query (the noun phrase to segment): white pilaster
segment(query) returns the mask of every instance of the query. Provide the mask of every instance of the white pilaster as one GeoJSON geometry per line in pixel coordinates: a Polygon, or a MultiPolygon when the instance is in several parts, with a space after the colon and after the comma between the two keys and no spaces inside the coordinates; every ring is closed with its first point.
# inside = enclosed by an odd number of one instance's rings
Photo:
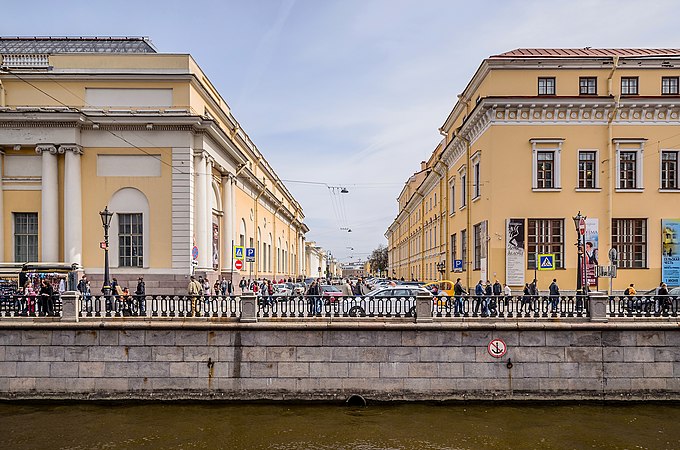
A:
{"type": "Polygon", "coordinates": [[[42,255],[41,261],[46,262],[54,262],[59,261],[58,248],[59,241],[58,190],[58,179],[57,148],[53,145],[38,145],[35,152],[42,155],[41,215],[40,219],[42,255]]]}
{"type": "Polygon", "coordinates": [[[223,237],[223,243],[222,248],[224,249],[223,253],[222,266],[227,272],[233,272],[232,257],[233,229],[232,196],[232,174],[222,175],[222,195],[223,227],[221,234],[223,237]]]}
{"type": "Polygon", "coordinates": [[[205,189],[206,194],[205,198],[206,206],[206,248],[210,250],[206,254],[205,267],[209,268],[213,268],[213,245],[212,247],[213,240],[212,221],[213,217],[212,206],[213,191],[212,180],[212,174],[214,159],[206,155],[205,162],[205,171],[206,175],[205,180],[205,189]]]}
{"type": "MultiPolygon", "coordinates": [[[[4,152],[0,151],[0,218],[5,218],[4,211],[4,199],[3,184],[3,180],[2,176],[4,171],[3,169],[4,165],[4,152]]],[[[0,219],[0,262],[5,262],[4,253],[4,220],[0,219]]]]}
{"type": "Polygon", "coordinates": [[[196,206],[195,216],[196,244],[198,248],[198,267],[202,269],[206,269],[206,262],[210,249],[207,245],[207,239],[206,232],[207,228],[206,219],[206,203],[207,196],[205,179],[206,173],[205,166],[206,168],[204,152],[194,155],[195,184],[196,206]]]}
{"type": "Polygon", "coordinates": [[[82,147],[78,145],[61,145],[59,149],[65,151],[64,187],[64,261],[68,263],[76,263],[82,266],[82,203],[81,180],[81,163],[82,147]]]}

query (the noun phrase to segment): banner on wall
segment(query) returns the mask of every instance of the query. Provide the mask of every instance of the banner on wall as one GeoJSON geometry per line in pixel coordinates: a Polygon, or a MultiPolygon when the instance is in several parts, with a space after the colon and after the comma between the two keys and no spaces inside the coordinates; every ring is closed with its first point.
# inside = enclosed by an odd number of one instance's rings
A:
{"type": "Polygon", "coordinates": [[[669,286],[680,286],[680,242],[677,237],[680,235],[680,219],[662,219],[662,281],[669,286]]]}
{"type": "Polygon", "coordinates": [[[585,261],[587,282],[589,286],[597,286],[597,267],[599,264],[599,236],[598,231],[599,223],[599,219],[595,218],[586,218],[586,230],[584,235],[585,243],[585,261]]]}
{"type": "Polygon", "coordinates": [[[219,253],[219,225],[213,222],[213,230],[212,249],[213,269],[217,270],[219,267],[220,258],[219,253]]]}
{"type": "Polygon", "coordinates": [[[525,234],[524,223],[524,219],[506,219],[506,283],[510,286],[523,286],[525,283],[525,253],[524,238],[525,234]]]}

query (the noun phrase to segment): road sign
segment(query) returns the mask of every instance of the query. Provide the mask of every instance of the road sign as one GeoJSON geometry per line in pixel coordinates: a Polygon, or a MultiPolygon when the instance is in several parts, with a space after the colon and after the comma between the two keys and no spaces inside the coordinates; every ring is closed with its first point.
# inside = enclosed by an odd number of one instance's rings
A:
{"type": "Polygon", "coordinates": [[[192,259],[195,260],[198,258],[198,248],[197,246],[193,246],[192,249],[192,259]]]}
{"type": "Polygon", "coordinates": [[[554,262],[555,256],[554,254],[539,254],[538,257],[539,259],[538,270],[555,270],[555,266],[554,262]]]}
{"type": "Polygon", "coordinates": [[[579,223],[578,230],[579,228],[579,233],[582,235],[584,235],[586,231],[586,223],[585,218],[580,218],[579,223]]]}
{"type": "Polygon", "coordinates": [[[107,241],[101,241],[100,244],[100,248],[105,250],[108,249],[106,242],[107,241]]]}
{"type": "Polygon", "coordinates": [[[461,259],[457,259],[453,261],[453,267],[454,271],[462,271],[463,269],[463,260],[461,259]]]}
{"type": "Polygon", "coordinates": [[[505,343],[502,339],[495,338],[489,342],[487,349],[490,355],[495,358],[500,358],[505,355],[507,351],[507,347],[505,343]]]}
{"type": "Polygon", "coordinates": [[[234,265],[237,270],[242,270],[243,268],[243,261],[239,259],[237,259],[236,261],[235,259],[234,265]]]}
{"type": "Polygon", "coordinates": [[[248,262],[255,262],[255,248],[252,248],[248,247],[250,248],[245,248],[245,261],[248,262]]]}
{"type": "Polygon", "coordinates": [[[244,247],[242,246],[234,246],[233,249],[233,255],[234,259],[243,259],[244,255],[244,247]]]}
{"type": "Polygon", "coordinates": [[[605,277],[616,278],[617,276],[617,267],[614,265],[610,265],[608,266],[597,266],[597,276],[600,277],[605,277]]]}

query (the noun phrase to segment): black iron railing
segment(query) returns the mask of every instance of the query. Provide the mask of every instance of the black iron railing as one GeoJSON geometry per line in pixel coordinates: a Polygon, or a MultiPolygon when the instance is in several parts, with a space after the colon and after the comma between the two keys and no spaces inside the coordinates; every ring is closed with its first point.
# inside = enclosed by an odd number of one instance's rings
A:
{"type": "Polygon", "coordinates": [[[325,317],[367,317],[376,318],[415,317],[416,303],[415,297],[404,297],[398,298],[358,296],[340,297],[318,296],[261,296],[257,298],[258,304],[258,317],[266,318],[325,317]]]}
{"type": "Polygon", "coordinates": [[[544,296],[466,296],[454,297],[438,296],[433,298],[433,317],[474,317],[517,318],[543,318],[558,317],[567,318],[576,317],[581,318],[590,316],[587,296],[573,295],[556,297],[544,296]]]}
{"type": "Polygon", "coordinates": [[[163,317],[228,317],[235,318],[240,315],[240,298],[233,296],[199,296],[177,295],[146,295],[142,296],[134,295],[125,296],[115,295],[99,295],[81,297],[80,308],[80,317],[146,317],[150,318],[163,317]]]}
{"type": "Polygon", "coordinates": [[[59,295],[55,294],[50,298],[45,296],[35,295],[30,295],[26,296],[22,295],[0,296],[0,317],[30,317],[53,316],[61,316],[62,308],[62,303],[59,295]]]}
{"type": "Polygon", "coordinates": [[[680,313],[680,296],[660,295],[638,295],[632,296],[618,295],[618,296],[609,296],[608,317],[678,317],[680,313]]]}

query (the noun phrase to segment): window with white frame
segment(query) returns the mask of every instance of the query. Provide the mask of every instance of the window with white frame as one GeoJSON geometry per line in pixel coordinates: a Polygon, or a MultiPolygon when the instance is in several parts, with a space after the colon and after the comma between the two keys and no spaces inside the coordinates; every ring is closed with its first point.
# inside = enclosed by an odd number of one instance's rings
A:
{"type": "Polygon", "coordinates": [[[471,161],[473,169],[473,183],[472,198],[474,199],[478,198],[481,194],[481,168],[480,166],[481,152],[478,151],[471,157],[471,161]]]}
{"type": "Polygon", "coordinates": [[[527,268],[531,270],[536,270],[537,254],[554,254],[554,262],[555,268],[564,268],[564,219],[528,219],[527,244],[527,268]]]}
{"type": "Polygon", "coordinates": [[[456,199],[455,178],[456,177],[452,177],[449,182],[450,198],[450,213],[451,215],[455,214],[456,199]]]}
{"type": "Polygon", "coordinates": [[[465,207],[467,203],[467,176],[465,166],[459,170],[459,176],[461,180],[461,208],[465,207]]]}
{"type": "Polygon", "coordinates": [[[563,139],[531,139],[532,149],[532,189],[537,190],[548,190],[561,189],[561,151],[563,139]]]}
{"type": "Polygon", "coordinates": [[[644,140],[615,139],[616,151],[616,173],[617,181],[616,185],[618,190],[639,190],[643,189],[643,158],[644,140]]]}
{"type": "Polygon", "coordinates": [[[467,230],[461,230],[461,258],[463,267],[462,270],[466,272],[467,264],[467,230]]]}
{"type": "Polygon", "coordinates": [[[555,77],[538,77],[538,96],[551,95],[555,95],[556,92],[555,87],[555,77]]]}
{"type": "Polygon", "coordinates": [[[679,91],[679,77],[662,77],[662,95],[678,95],[679,91]]]}
{"type": "Polygon", "coordinates": [[[13,212],[14,224],[14,262],[34,262],[38,261],[38,213],[32,212],[13,212]]]}
{"type": "Polygon", "coordinates": [[[579,150],[578,155],[578,189],[593,189],[599,187],[598,183],[597,158],[597,150],[579,150]]]}
{"type": "Polygon", "coordinates": [[[139,213],[126,214],[118,213],[118,235],[119,267],[143,267],[143,215],[139,213]]]}
{"type": "Polygon", "coordinates": [[[456,233],[455,233],[450,236],[451,241],[451,262],[452,260],[451,267],[451,271],[453,271],[453,267],[454,263],[453,263],[457,258],[457,246],[456,233]]]}
{"type": "Polygon", "coordinates": [[[621,95],[638,95],[638,77],[621,77],[621,95]]]}
{"type": "Polygon", "coordinates": [[[677,190],[679,186],[678,183],[678,150],[662,150],[661,155],[661,190],[677,190]]]}
{"type": "Polygon", "coordinates": [[[481,223],[473,225],[473,270],[481,270],[481,258],[482,242],[481,223]]]}
{"type": "Polygon", "coordinates": [[[612,219],[612,245],[618,252],[618,267],[623,268],[646,268],[647,248],[646,235],[647,219],[612,219]]]}

